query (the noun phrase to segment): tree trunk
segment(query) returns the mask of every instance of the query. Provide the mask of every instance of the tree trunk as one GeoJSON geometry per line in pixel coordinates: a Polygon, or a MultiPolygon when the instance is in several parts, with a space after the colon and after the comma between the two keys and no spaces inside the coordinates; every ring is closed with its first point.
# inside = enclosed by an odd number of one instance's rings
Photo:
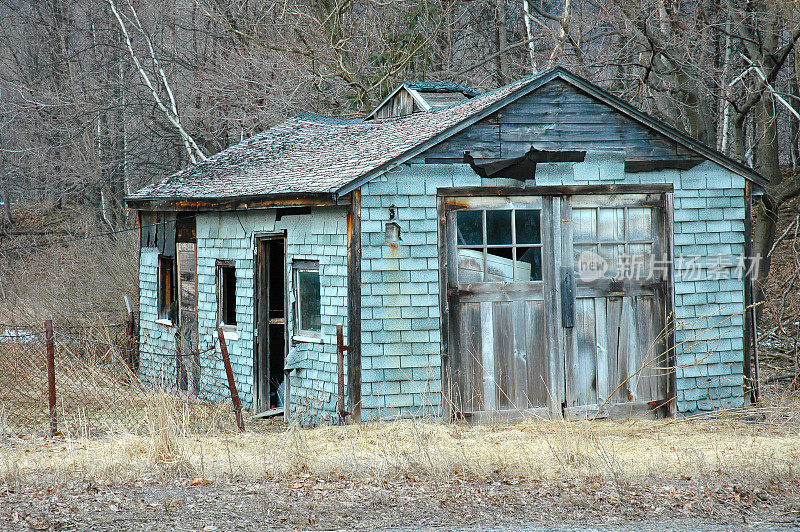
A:
{"type": "Polygon", "coordinates": [[[507,32],[506,25],[505,0],[496,0],[496,45],[498,53],[496,60],[496,73],[498,86],[502,86],[508,83],[509,75],[508,59],[505,51],[508,47],[507,32]]]}
{"type": "MultiPolygon", "coordinates": [[[[759,304],[756,315],[760,317],[762,303],[765,297],[764,284],[769,274],[771,263],[770,251],[774,242],[777,228],[778,214],[778,203],[771,197],[765,194],[756,205],[756,217],[753,233],[753,249],[754,259],[757,265],[757,273],[755,287],[755,302],[759,304]]],[[[757,153],[757,169],[769,182],[770,187],[780,184],[782,177],[779,162],[779,153],[777,119],[772,102],[768,99],[763,99],[757,106],[757,120],[760,127],[758,133],[760,139],[756,147],[757,153]]]]}
{"type": "Polygon", "coordinates": [[[526,38],[528,42],[527,46],[529,54],[531,69],[533,73],[537,73],[538,69],[535,52],[535,46],[532,25],[530,18],[532,16],[530,10],[529,0],[522,0],[523,10],[523,17],[526,33],[526,38]]]}

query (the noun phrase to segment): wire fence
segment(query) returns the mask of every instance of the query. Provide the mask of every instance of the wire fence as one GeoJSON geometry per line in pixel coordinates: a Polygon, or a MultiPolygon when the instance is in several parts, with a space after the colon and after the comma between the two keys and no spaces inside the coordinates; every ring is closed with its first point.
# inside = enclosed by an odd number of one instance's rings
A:
{"type": "MultiPolygon", "coordinates": [[[[137,345],[135,327],[130,323],[83,326],[49,326],[42,324],[37,327],[0,324],[0,431],[18,434],[95,436],[117,432],[144,433],[152,432],[153,424],[166,408],[180,416],[184,426],[197,433],[242,429],[241,410],[233,381],[224,372],[216,371],[196,377],[202,388],[192,387],[188,360],[226,358],[227,352],[222,345],[210,345],[201,353],[159,352],[140,352],[137,345]],[[138,366],[140,356],[164,366],[173,368],[176,377],[170,385],[141,377],[138,366]]],[[[229,362],[220,359],[214,366],[229,368],[229,362]]]]}

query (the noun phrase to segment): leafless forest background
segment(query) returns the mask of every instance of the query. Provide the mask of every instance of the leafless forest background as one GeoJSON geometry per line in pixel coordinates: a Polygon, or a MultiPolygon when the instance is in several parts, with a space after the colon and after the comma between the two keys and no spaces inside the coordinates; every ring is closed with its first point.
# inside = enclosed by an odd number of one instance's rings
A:
{"type": "Polygon", "coordinates": [[[556,65],[566,66],[658,117],[759,170],[770,181],[769,194],[757,202],[756,250],[761,256],[762,285],[767,289],[763,328],[769,340],[797,365],[798,256],[796,245],[800,147],[800,48],[800,4],[793,0],[254,0],[0,0],[0,201],[0,321],[54,317],[63,321],[115,320],[124,312],[123,294],[135,295],[137,245],[133,219],[123,206],[124,195],[304,110],[347,117],[365,113],[403,79],[455,81],[485,91],[556,65]],[[773,256],[778,256],[772,279],[767,279],[773,256]]]}

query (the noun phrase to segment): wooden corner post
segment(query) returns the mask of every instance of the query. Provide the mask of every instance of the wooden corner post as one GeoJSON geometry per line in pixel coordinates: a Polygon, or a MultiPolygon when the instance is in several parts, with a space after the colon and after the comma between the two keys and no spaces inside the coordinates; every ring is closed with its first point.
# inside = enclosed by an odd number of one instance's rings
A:
{"type": "Polygon", "coordinates": [[[362,259],[361,244],[361,191],[357,189],[351,193],[351,207],[347,217],[348,291],[348,342],[349,346],[347,371],[348,391],[352,419],[359,422],[361,418],[361,289],[361,263],[362,259]]]}

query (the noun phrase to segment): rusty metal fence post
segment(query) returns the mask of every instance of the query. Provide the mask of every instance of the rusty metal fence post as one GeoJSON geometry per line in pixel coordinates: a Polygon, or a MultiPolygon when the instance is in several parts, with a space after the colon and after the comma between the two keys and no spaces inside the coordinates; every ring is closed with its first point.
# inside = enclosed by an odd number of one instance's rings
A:
{"type": "Polygon", "coordinates": [[[338,421],[340,425],[344,425],[347,414],[349,415],[345,408],[345,396],[344,373],[344,351],[349,350],[349,346],[344,345],[343,338],[343,325],[340,323],[336,325],[337,353],[337,371],[338,383],[337,387],[338,417],[338,421]]]}
{"type": "Polygon", "coordinates": [[[217,331],[225,369],[236,421],[238,427],[240,432],[245,432],[241,405],[233,374],[223,330],[222,327],[218,327],[217,331]]]}
{"type": "Polygon", "coordinates": [[[54,348],[53,329],[52,320],[45,320],[46,355],[48,390],[49,421],[51,437],[57,435],[56,391],[55,374],[54,348]]]}
{"type": "Polygon", "coordinates": [[[139,361],[137,350],[138,341],[136,332],[135,317],[134,312],[130,310],[126,323],[125,363],[133,375],[138,375],[139,361]]]}

